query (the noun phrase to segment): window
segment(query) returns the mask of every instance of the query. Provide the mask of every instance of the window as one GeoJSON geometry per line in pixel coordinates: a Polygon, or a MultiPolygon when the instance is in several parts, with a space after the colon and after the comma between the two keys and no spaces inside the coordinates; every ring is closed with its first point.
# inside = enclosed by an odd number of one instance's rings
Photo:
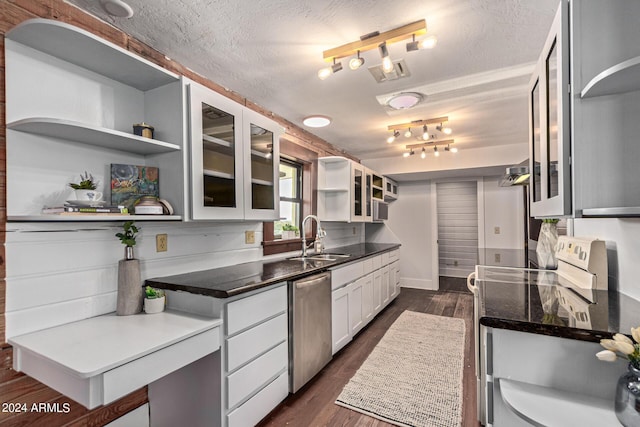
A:
{"type": "Polygon", "coordinates": [[[280,220],[274,223],[274,239],[283,239],[283,240],[300,237],[299,232],[301,225],[302,217],[303,194],[302,175],[303,165],[287,159],[281,159],[279,168],[280,174],[279,189],[280,187],[280,220]],[[286,231],[294,232],[287,235],[286,231]]]}
{"type": "MultiPolygon", "coordinates": [[[[281,174],[280,187],[280,215],[283,220],[263,223],[263,254],[268,255],[301,250],[301,234],[289,239],[282,239],[282,229],[285,222],[299,228],[304,217],[315,212],[316,206],[315,194],[317,187],[317,160],[319,153],[306,144],[302,143],[296,138],[285,135],[280,140],[280,170],[281,174]]],[[[304,230],[308,244],[313,242],[316,231],[316,222],[313,223],[304,230]]]]}

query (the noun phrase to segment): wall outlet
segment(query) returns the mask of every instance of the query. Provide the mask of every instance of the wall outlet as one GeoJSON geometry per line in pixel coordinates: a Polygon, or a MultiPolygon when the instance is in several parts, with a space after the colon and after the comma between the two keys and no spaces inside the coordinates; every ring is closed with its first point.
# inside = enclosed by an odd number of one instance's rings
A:
{"type": "Polygon", "coordinates": [[[255,242],[255,232],[253,231],[245,231],[245,243],[248,244],[254,244],[255,242]]]}
{"type": "Polygon", "coordinates": [[[356,229],[355,225],[352,229],[352,234],[355,235],[356,235],[356,229]]]}
{"type": "Polygon", "coordinates": [[[501,261],[501,255],[498,253],[497,252],[494,256],[494,260],[496,263],[500,263],[501,261]]]}
{"type": "Polygon", "coordinates": [[[497,227],[494,227],[494,234],[496,234],[496,235],[500,234],[501,231],[499,226],[495,226],[497,227]]]}
{"type": "Polygon", "coordinates": [[[166,234],[157,234],[156,237],[156,252],[166,252],[168,249],[168,235],[166,234]]]}

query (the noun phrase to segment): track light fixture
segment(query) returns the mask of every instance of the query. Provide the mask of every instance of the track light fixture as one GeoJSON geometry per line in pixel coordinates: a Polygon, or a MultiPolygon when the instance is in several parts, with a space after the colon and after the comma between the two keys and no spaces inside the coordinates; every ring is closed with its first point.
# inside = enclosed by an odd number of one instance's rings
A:
{"type": "Polygon", "coordinates": [[[408,151],[403,152],[403,157],[407,157],[413,154],[414,148],[421,148],[421,158],[426,158],[426,149],[432,147],[435,157],[439,157],[441,152],[437,147],[444,147],[444,151],[454,153],[458,152],[458,148],[450,146],[455,142],[452,138],[447,140],[433,141],[407,145],[405,147],[408,151]]]}
{"type": "MultiPolygon", "coordinates": [[[[388,74],[394,70],[394,65],[389,56],[387,45],[399,42],[411,38],[411,42],[407,43],[407,51],[412,51],[435,46],[435,37],[431,36],[422,40],[416,41],[416,36],[422,36],[426,34],[427,30],[426,21],[424,19],[387,31],[381,33],[377,31],[361,36],[359,40],[348,43],[338,47],[327,50],[323,52],[323,59],[328,62],[333,61],[334,65],[336,60],[347,57],[353,57],[349,62],[349,67],[354,70],[360,68],[364,63],[364,58],[360,58],[360,53],[375,49],[378,49],[382,59],[383,71],[388,74]]],[[[322,74],[318,71],[318,76],[323,80],[337,71],[332,72],[323,68],[322,74]]]]}
{"type": "Polygon", "coordinates": [[[401,133],[397,130],[394,130],[393,134],[387,138],[387,143],[391,143],[395,141],[395,140],[400,134],[401,133]]]}
{"type": "Polygon", "coordinates": [[[336,63],[335,57],[331,66],[323,68],[318,71],[318,77],[322,80],[324,80],[333,74],[334,74],[339,71],[343,68],[341,61],[336,63]]]}
{"type": "Polygon", "coordinates": [[[424,49],[432,49],[437,43],[437,38],[433,35],[419,41],[416,41],[415,34],[412,37],[412,41],[406,44],[406,51],[409,52],[424,49]]]}
{"type": "Polygon", "coordinates": [[[437,130],[445,134],[445,135],[449,135],[452,133],[452,129],[449,127],[443,127],[443,123],[440,123],[437,127],[436,125],[436,130],[437,130]]]}
{"type": "Polygon", "coordinates": [[[361,67],[364,63],[365,62],[364,58],[360,58],[360,52],[358,49],[357,54],[357,56],[349,61],[349,68],[352,70],[356,70],[361,67]]]}
{"type": "Polygon", "coordinates": [[[437,129],[441,127],[443,123],[448,122],[448,116],[444,116],[431,119],[415,120],[411,122],[396,124],[391,125],[387,126],[387,130],[394,131],[395,138],[399,135],[395,135],[395,131],[400,131],[406,129],[404,133],[405,137],[410,138],[412,135],[411,128],[418,128],[422,127],[422,132],[417,139],[426,141],[436,136],[434,135],[429,135],[428,130],[428,125],[440,124],[437,129]]]}

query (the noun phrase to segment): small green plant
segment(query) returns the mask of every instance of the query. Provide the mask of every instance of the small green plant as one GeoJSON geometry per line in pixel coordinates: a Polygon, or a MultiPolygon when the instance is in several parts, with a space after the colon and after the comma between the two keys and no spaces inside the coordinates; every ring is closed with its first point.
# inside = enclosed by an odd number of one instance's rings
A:
{"type": "Polygon", "coordinates": [[[127,246],[127,247],[131,247],[135,246],[136,242],[136,235],[140,230],[134,225],[134,221],[126,221],[123,225],[123,232],[116,233],[115,236],[119,238],[123,244],[127,246]]]}
{"type": "Polygon", "coordinates": [[[159,289],[153,288],[150,286],[146,286],[145,291],[146,298],[149,299],[161,298],[165,296],[165,295],[164,291],[159,289]]]}
{"type": "Polygon", "coordinates": [[[291,224],[287,223],[285,223],[284,225],[283,223],[282,230],[285,231],[298,231],[298,227],[295,226],[291,224]]]}
{"type": "Polygon", "coordinates": [[[543,223],[548,223],[557,224],[559,221],[559,219],[555,218],[545,218],[544,220],[543,218],[543,223]]]}
{"type": "Polygon", "coordinates": [[[98,182],[94,180],[93,176],[85,171],[84,174],[80,174],[80,183],[69,183],[70,187],[76,190],[96,190],[98,182]]]}

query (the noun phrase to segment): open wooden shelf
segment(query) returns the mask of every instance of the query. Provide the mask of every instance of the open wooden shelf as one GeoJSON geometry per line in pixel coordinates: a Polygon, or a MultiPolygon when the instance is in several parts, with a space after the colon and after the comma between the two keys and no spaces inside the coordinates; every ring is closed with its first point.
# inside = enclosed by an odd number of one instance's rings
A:
{"type": "Polygon", "coordinates": [[[97,221],[101,222],[126,221],[130,220],[141,221],[181,221],[183,216],[173,215],[101,215],[97,214],[79,215],[68,215],[70,216],[51,214],[47,214],[45,215],[16,215],[7,217],[7,221],[12,222],[93,222],[97,221]]]}

